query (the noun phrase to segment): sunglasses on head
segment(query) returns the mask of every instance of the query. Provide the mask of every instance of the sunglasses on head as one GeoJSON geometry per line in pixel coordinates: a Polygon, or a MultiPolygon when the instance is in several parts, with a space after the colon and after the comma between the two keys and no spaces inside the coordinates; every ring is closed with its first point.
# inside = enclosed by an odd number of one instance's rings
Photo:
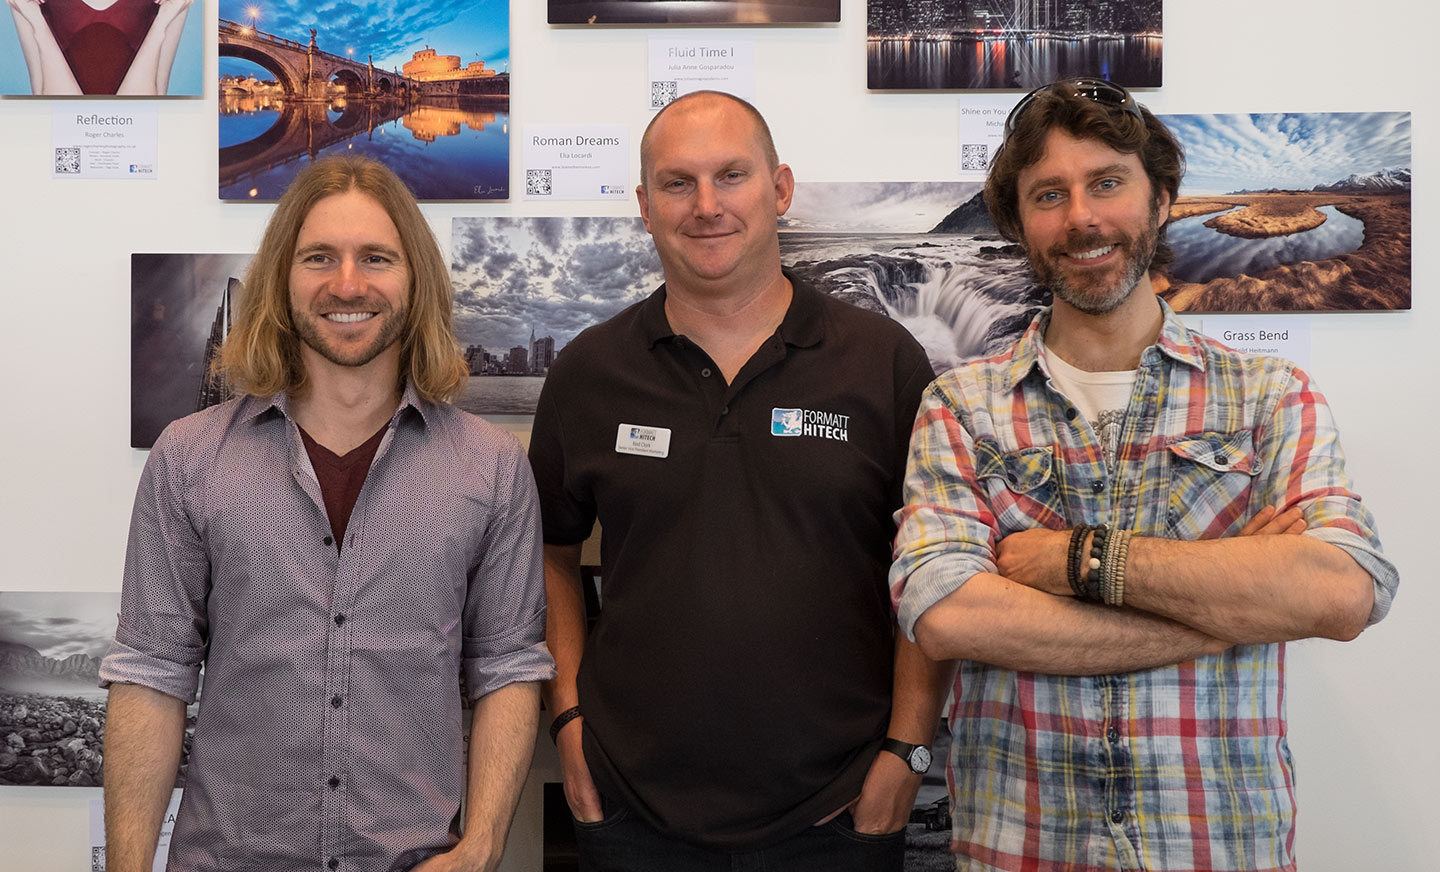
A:
{"type": "Polygon", "coordinates": [[[1032,91],[1020,100],[1008,115],[1004,127],[1002,141],[1008,140],[1013,133],[1017,122],[1040,94],[1051,90],[1063,91],[1067,88],[1072,96],[1088,99],[1107,107],[1125,111],[1143,123],[1143,118],[1139,105],[1125,88],[1103,79],[1091,78],[1075,78],[1045,85],[1032,91]]]}

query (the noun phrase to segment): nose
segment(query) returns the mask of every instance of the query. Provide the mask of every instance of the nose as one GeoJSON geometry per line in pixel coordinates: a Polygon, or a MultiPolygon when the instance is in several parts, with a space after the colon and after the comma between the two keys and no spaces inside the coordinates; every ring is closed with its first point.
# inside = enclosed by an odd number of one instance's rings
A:
{"type": "Polygon", "coordinates": [[[336,280],[333,286],[336,296],[347,298],[362,296],[365,292],[365,283],[360,264],[354,258],[346,257],[340,259],[336,280]]]}
{"type": "Polygon", "coordinates": [[[705,219],[712,219],[717,218],[724,212],[718,193],[713,183],[702,179],[696,186],[696,192],[693,204],[693,213],[696,218],[705,219]]]}
{"type": "Polygon", "coordinates": [[[1068,227],[1072,229],[1085,229],[1094,225],[1094,217],[1089,196],[1084,190],[1071,192],[1067,204],[1066,218],[1068,227]]]}

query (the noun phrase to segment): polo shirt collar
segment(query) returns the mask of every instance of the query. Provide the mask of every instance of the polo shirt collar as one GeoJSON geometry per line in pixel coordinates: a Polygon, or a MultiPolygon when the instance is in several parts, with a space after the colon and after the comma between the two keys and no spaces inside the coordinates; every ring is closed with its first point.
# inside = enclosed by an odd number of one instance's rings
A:
{"type": "MultiPolygon", "coordinates": [[[[792,284],[792,298],[776,334],[788,345],[798,347],[810,347],[820,342],[824,335],[823,301],[821,293],[786,269],[781,272],[792,284]]],[[[641,303],[637,321],[640,337],[646,346],[652,348],[659,342],[676,336],[665,315],[666,284],[662,285],[641,303]]]]}
{"type": "MultiPolygon", "coordinates": [[[[1154,366],[1161,354],[1179,363],[1203,371],[1205,367],[1205,354],[1197,338],[1180,320],[1165,300],[1157,296],[1163,315],[1162,328],[1155,343],[1141,353],[1141,366],[1154,366]]],[[[1007,387],[1012,390],[1037,367],[1044,373],[1042,358],[1043,335],[1051,315],[1052,307],[1045,307],[1039,311],[1014,348],[1011,363],[1007,371],[1007,387]]]]}

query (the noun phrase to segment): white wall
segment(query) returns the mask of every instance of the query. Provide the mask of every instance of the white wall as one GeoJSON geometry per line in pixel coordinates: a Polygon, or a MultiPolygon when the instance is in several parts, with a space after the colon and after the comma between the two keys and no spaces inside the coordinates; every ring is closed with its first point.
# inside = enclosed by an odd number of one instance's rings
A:
{"type": "MultiPolygon", "coordinates": [[[[1140,98],[1157,112],[1410,110],[1414,113],[1414,307],[1411,312],[1312,315],[1312,372],[1329,397],[1340,422],[1357,489],[1370,501],[1403,584],[1391,617],[1353,643],[1307,642],[1291,646],[1289,711],[1300,795],[1298,854],[1306,872],[1359,869],[1418,870],[1436,865],[1427,834],[1440,805],[1432,789],[1440,768],[1433,726],[1440,718],[1440,650],[1426,620],[1440,613],[1440,597],[1430,582],[1437,559],[1423,552],[1434,533],[1429,508],[1440,489],[1440,467],[1423,455],[1436,420],[1434,379],[1440,372],[1440,309],[1428,298],[1440,284],[1440,267],[1429,245],[1440,221],[1440,189],[1433,185],[1439,67],[1429,4],[1415,0],[1175,0],[1166,4],[1165,87],[1140,98]]],[[[128,448],[129,253],[139,251],[252,251],[270,206],[218,202],[214,95],[160,105],[160,177],[152,182],[49,180],[51,102],[27,99],[0,100],[0,251],[0,368],[6,388],[0,394],[0,590],[118,590],[131,498],[145,455],[128,448]]],[[[957,95],[865,91],[864,0],[844,0],[841,25],[756,30],[760,108],[772,123],[781,154],[802,181],[949,180],[956,172],[957,95]]],[[[629,122],[633,147],[649,115],[644,105],[647,37],[662,30],[550,29],[542,0],[512,0],[512,160],[519,165],[518,134],[527,122],[629,122]]],[[[0,871],[53,872],[87,869],[86,789],[0,788],[0,871]]],[[[424,207],[444,245],[455,215],[634,214],[632,204],[533,205],[517,199],[508,204],[447,204],[424,207]]],[[[539,814],[533,790],[518,820],[507,869],[539,869],[539,814]]],[[[547,740],[538,765],[554,772],[547,740]]],[[[207,82],[215,78],[214,48],[208,49],[207,82]]],[[[213,46],[213,3],[207,28],[213,46]]]]}

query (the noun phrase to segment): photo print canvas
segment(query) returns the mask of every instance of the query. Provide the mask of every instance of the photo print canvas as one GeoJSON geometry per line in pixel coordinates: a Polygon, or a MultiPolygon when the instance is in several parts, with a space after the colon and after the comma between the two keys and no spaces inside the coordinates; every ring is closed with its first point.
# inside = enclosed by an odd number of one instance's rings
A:
{"type": "Polygon", "coordinates": [[[644,25],[663,24],[713,25],[718,24],[790,24],[824,22],[839,22],[841,0],[548,0],[548,23],[553,24],[644,25]]]}
{"type": "MultiPolygon", "coordinates": [[[[924,345],[937,372],[969,358],[996,353],[1018,337],[1042,300],[1017,249],[1000,243],[981,201],[979,183],[799,183],[790,211],[779,221],[782,262],[823,292],[900,321],[924,345]]],[[[455,284],[457,332],[483,339],[465,350],[473,374],[459,405],[480,415],[533,415],[547,366],[580,331],[647,297],[663,280],[652,243],[639,218],[454,218],[452,224],[452,278],[455,284]]]]}
{"type": "Polygon", "coordinates": [[[0,95],[177,97],[202,95],[203,83],[205,4],[183,0],[12,0],[0,15],[0,95]]]}
{"type": "Polygon", "coordinates": [[[1171,208],[1167,239],[1177,255],[1167,278],[1156,282],[1157,291],[1179,312],[1270,312],[1410,309],[1411,303],[1411,119],[1407,112],[1370,113],[1300,113],[1161,116],[1185,147],[1187,170],[1177,201],[1171,208]]]}
{"type": "Polygon", "coordinates": [[[1163,31],[1162,0],[925,0],[867,0],[867,80],[869,89],[933,90],[1031,90],[1061,78],[1079,76],[1099,77],[1127,87],[1159,88],[1162,84],[1163,31]]]}
{"type": "Polygon", "coordinates": [[[509,197],[509,0],[452,0],[399,6],[378,2],[317,5],[296,0],[222,0],[219,4],[219,197],[224,200],[275,200],[304,165],[326,155],[357,154],[381,161],[397,173],[420,200],[503,200],[509,197]]]}
{"type": "MultiPolygon", "coordinates": [[[[0,591],[0,785],[68,787],[94,787],[102,784],[106,691],[98,687],[100,662],[114,637],[120,600],[119,592],[52,592],[0,591]]],[[[183,788],[198,702],[187,709],[185,740],[176,786],[183,788]]]]}

